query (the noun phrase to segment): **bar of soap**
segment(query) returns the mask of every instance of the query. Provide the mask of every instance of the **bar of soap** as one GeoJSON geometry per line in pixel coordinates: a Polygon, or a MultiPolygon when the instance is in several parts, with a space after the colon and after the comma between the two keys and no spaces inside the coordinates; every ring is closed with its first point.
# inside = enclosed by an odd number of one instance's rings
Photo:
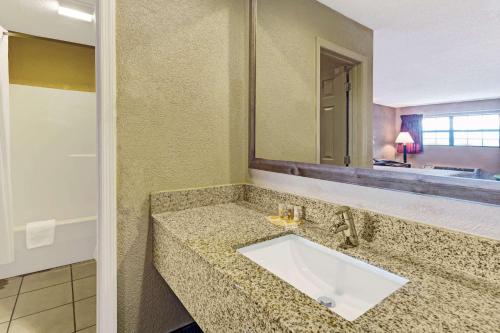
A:
{"type": "Polygon", "coordinates": [[[285,219],[282,219],[278,216],[267,216],[266,219],[273,224],[279,226],[283,226],[288,227],[292,226],[297,226],[303,222],[301,221],[297,221],[285,219]]]}

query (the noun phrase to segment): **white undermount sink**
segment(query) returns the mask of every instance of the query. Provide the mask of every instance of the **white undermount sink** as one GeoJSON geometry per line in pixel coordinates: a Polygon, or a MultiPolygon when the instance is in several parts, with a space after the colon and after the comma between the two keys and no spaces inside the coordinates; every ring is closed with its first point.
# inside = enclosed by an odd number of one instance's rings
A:
{"type": "Polygon", "coordinates": [[[352,321],[360,316],[407,283],[407,279],[305,239],[296,235],[287,235],[238,249],[239,252],[272,273],[347,320],[352,321]]]}

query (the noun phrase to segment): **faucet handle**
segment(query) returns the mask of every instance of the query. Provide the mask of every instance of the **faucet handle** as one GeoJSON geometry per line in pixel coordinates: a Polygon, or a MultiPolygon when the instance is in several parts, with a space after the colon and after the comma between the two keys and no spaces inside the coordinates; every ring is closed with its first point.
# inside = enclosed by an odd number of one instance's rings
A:
{"type": "Polygon", "coordinates": [[[336,221],[338,222],[332,224],[331,229],[332,233],[337,233],[343,231],[345,231],[349,229],[349,225],[347,223],[344,215],[350,208],[346,206],[341,206],[340,208],[335,211],[335,215],[339,217],[340,221],[336,221]]]}
{"type": "Polygon", "coordinates": [[[338,223],[334,223],[331,228],[331,231],[335,234],[340,232],[345,231],[349,229],[349,227],[345,222],[342,222],[338,223]]]}
{"type": "Polygon", "coordinates": [[[356,246],[359,244],[359,240],[355,225],[353,216],[351,208],[347,206],[340,206],[335,214],[340,217],[341,222],[339,224],[340,227],[336,231],[345,231],[346,241],[346,246],[356,246]]]}

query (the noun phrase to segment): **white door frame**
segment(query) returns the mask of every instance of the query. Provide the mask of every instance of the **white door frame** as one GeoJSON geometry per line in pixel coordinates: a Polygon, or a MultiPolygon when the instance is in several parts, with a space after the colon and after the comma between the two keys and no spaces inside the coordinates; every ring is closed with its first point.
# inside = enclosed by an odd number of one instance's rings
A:
{"type": "Polygon", "coordinates": [[[317,37],[316,40],[316,137],[316,161],[319,165],[321,161],[320,151],[321,133],[320,135],[321,102],[321,48],[326,49],[345,57],[353,60],[358,63],[353,69],[353,84],[355,96],[352,99],[352,112],[350,122],[351,126],[350,135],[350,146],[356,148],[351,154],[351,161],[353,166],[360,167],[365,167],[366,163],[371,166],[371,157],[368,162],[364,160],[363,156],[371,156],[369,144],[371,144],[371,106],[368,98],[368,79],[369,59],[365,56],[327,40],[317,37]]]}
{"type": "Polygon", "coordinates": [[[97,101],[98,160],[99,182],[97,236],[98,234],[97,275],[97,333],[117,333],[117,272],[116,235],[117,225],[116,214],[117,210],[116,183],[116,76],[115,9],[115,0],[98,0],[97,7],[97,36],[96,59],[97,101]]]}

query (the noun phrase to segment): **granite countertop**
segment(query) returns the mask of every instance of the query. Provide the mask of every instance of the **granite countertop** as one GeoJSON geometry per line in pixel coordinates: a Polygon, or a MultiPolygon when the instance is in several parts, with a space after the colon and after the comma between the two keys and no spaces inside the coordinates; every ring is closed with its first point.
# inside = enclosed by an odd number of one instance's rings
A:
{"type": "MultiPolygon", "coordinates": [[[[169,277],[173,266],[169,266],[169,259],[182,255],[186,266],[190,265],[190,259],[196,258],[189,270],[197,270],[200,262],[216,270],[219,281],[221,279],[263,312],[275,331],[290,332],[500,332],[500,284],[498,280],[485,278],[444,267],[427,259],[419,259],[414,255],[406,255],[404,251],[392,251],[380,244],[362,242],[359,247],[345,250],[339,248],[339,239],[313,223],[307,222],[299,228],[292,231],[273,225],[266,220],[265,214],[246,202],[240,201],[154,214],[155,266],[164,277],[169,277]],[[409,279],[408,283],[353,322],[349,322],[326,308],[237,252],[237,248],[291,232],[409,279]],[[168,251],[162,246],[176,242],[180,250],[168,251]]],[[[190,291],[183,289],[183,281],[165,278],[176,294],[188,295],[190,291]]],[[[200,325],[210,333],[223,319],[200,325]]],[[[179,296],[189,312],[194,298],[179,296]]],[[[219,304],[230,302],[231,296],[220,295],[219,304]]],[[[211,311],[208,305],[205,310],[198,308],[193,312],[211,311]]],[[[197,283],[196,288],[204,289],[204,283],[197,283]]]]}

